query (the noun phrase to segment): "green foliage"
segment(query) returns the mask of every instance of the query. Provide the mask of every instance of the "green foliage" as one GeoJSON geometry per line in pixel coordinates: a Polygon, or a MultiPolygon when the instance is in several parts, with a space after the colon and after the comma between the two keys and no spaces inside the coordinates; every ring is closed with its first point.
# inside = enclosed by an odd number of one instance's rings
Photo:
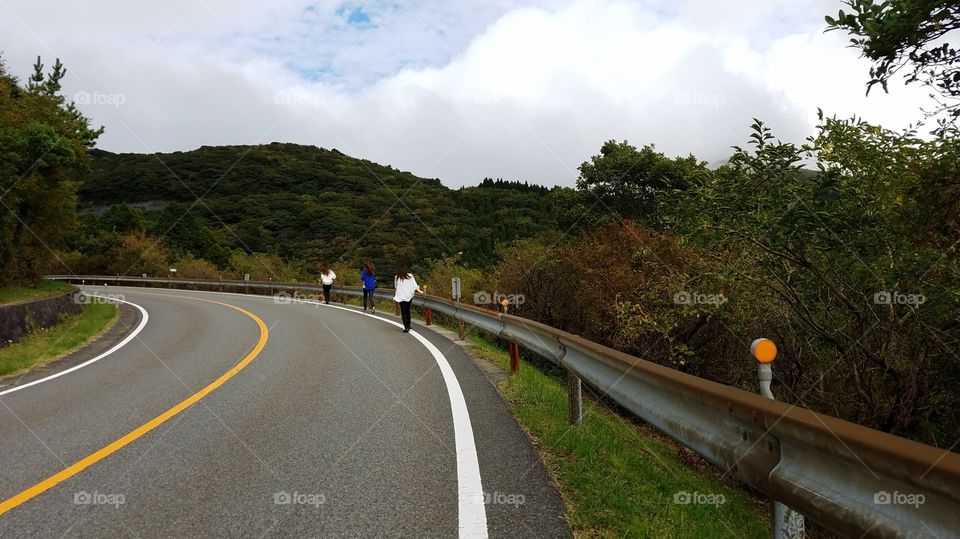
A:
{"type": "Polygon", "coordinates": [[[36,299],[55,295],[62,293],[71,288],[71,285],[62,281],[42,280],[38,286],[34,287],[16,286],[8,286],[0,288],[0,305],[36,299]]]}
{"type": "MultiPolygon", "coordinates": [[[[747,149],[737,147],[726,165],[712,171],[693,166],[676,189],[659,191],[655,219],[646,219],[646,227],[614,223],[592,230],[565,245],[519,244],[502,249],[498,275],[501,287],[528,297],[517,312],[649,359],[730,385],[753,389],[753,369],[746,357],[746,345],[759,335],[773,338],[782,350],[777,365],[780,398],[839,417],[932,444],[949,443],[960,435],[960,413],[952,404],[959,379],[955,368],[960,334],[960,293],[958,260],[960,195],[956,186],[960,147],[952,138],[923,139],[860,122],[822,117],[818,133],[804,147],[778,141],[761,122],[755,121],[747,149]],[[803,169],[802,162],[816,163],[816,171],[803,169]],[[716,303],[688,300],[698,294],[716,303]]],[[[604,174],[593,185],[620,182],[619,167],[595,168],[604,174]]]]}
{"type": "Polygon", "coordinates": [[[232,278],[237,279],[243,279],[245,274],[249,274],[251,280],[286,282],[294,281],[296,277],[284,260],[277,255],[260,253],[249,254],[236,249],[230,256],[228,268],[232,278]]]}
{"type": "Polygon", "coordinates": [[[654,145],[648,145],[639,150],[625,141],[621,142],[610,140],[603,144],[599,154],[579,166],[580,175],[577,181],[579,196],[568,201],[567,213],[591,226],[610,220],[620,221],[627,219],[653,222],[657,219],[658,207],[663,193],[685,189],[688,182],[694,177],[706,172],[706,165],[691,155],[685,158],[669,158],[654,149],[654,145]],[[576,206],[571,212],[571,205],[576,206]]]}
{"type": "Polygon", "coordinates": [[[6,376],[38,366],[64,356],[80,348],[107,330],[116,319],[119,311],[116,305],[108,303],[94,303],[83,306],[81,314],[65,316],[59,324],[46,329],[35,330],[17,342],[0,349],[0,376],[6,376]]]}
{"type": "Polygon", "coordinates": [[[152,234],[156,237],[163,238],[175,255],[180,256],[188,254],[206,259],[218,265],[223,266],[228,262],[230,255],[230,249],[224,246],[225,242],[215,235],[207,225],[207,221],[201,216],[201,211],[196,204],[189,205],[177,203],[173,203],[165,207],[151,227],[152,234]]]}
{"type": "MultiPolygon", "coordinates": [[[[552,198],[548,189],[516,182],[486,180],[478,186],[452,191],[435,180],[421,178],[388,167],[347,156],[337,151],[297,145],[275,143],[261,146],[203,147],[195,151],[153,155],[117,154],[93,150],[93,167],[78,195],[83,206],[154,201],[169,204],[151,220],[150,234],[163,239],[176,257],[189,253],[227,267],[232,250],[240,249],[248,253],[272,253],[307,269],[323,258],[333,263],[347,258],[370,258],[389,267],[402,260],[412,263],[463,252],[466,263],[485,266],[495,262],[495,243],[526,237],[555,235],[552,198]]],[[[92,240],[73,242],[88,245],[92,240]]]]}
{"type": "Polygon", "coordinates": [[[588,229],[563,243],[523,240],[500,246],[496,280],[501,293],[525,295],[525,301],[514,312],[671,367],[734,386],[755,389],[753,364],[747,360],[747,343],[762,335],[776,340],[782,352],[777,364],[779,398],[839,417],[932,444],[949,443],[960,435],[960,413],[952,403],[960,379],[955,368],[960,332],[960,286],[957,247],[960,243],[960,191],[955,180],[960,172],[960,145],[955,137],[918,138],[911,132],[894,132],[853,119],[826,118],[821,114],[818,133],[802,146],[779,142],[762,122],[755,120],[747,148],[736,147],[726,165],[711,171],[693,157],[677,160],[623,143],[607,142],[599,155],[583,165],[577,193],[553,193],[561,218],[601,222],[605,210],[589,211],[591,200],[608,198],[624,205],[615,209],[642,222],[612,222],[588,229]]]}
{"type": "Polygon", "coordinates": [[[222,277],[222,272],[212,263],[206,260],[197,258],[191,254],[187,254],[175,262],[173,265],[177,270],[177,276],[181,278],[194,279],[208,279],[212,280],[222,277]]]}
{"type": "Polygon", "coordinates": [[[162,241],[142,234],[129,234],[120,238],[120,246],[114,251],[113,259],[109,267],[109,273],[120,275],[132,275],[165,276],[169,273],[170,263],[170,257],[169,252],[162,241]]]}
{"type": "Polygon", "coordinates": [[[919,81],[939,94],[939,111],[947,111],[950,120],[941,121],[941,129],[953,124],[960,115],[960,57],[957,50],[947,39],[948,34],[960,27],[960,5],[950,0],[846,0],[845,4],[853,10],[850,14],[841,9],[836,17],[826,16],[828,30],[844,30],[852,35],[851,44],[861,50],[863,56],[871,61],[869,89],[878,84],[887,92],[889,80],[904,69],[908,71],[906,79],[907,84],[919,81]]]}
{"type": "Polygon", "coordinates": [[[456,256],[450,256],[432,263],[426,270],[426,275],[416,275],[419,284],[428,286],[427,293],[443,297],[450,297],[452,291],[451,282],[454,277],[459,277],[461,281],[462,302],[470,303],[475,293],[483,291],[491,291],[496,288],[493,278],[493,272],[467,268],[462,265],[456,256]]]}
{"type": "Polygon", "coordinates": [[[73,224],[75,217],[77,178],[87,167],[87,150],[103,130],[91,130],[88,121],[59,94],[61,80],[66,72],[58,60],[52,72],[44,76],[39,58],[35,73],[26,88],[20,86],[17,80],[6,72],[6,66],[0,61],[0,204],[0,284],[26,283],[37,284],[42,275],[62,263],[54,252],[64,234],[73,224]]]}
{"type": "Polygon", "coordinates": [[[98,220],[99,227],[105,231],[123,234],[128,233],[146,232],[147,223],[144,217],[143,212],[124,203],[111,206],[98,220]]]}
{"type": "Polygon", "coordinates": [[[478,266],[492,265],[496,260],[496,245],[520,238],[539,238],[551,241],[559,236],[554,218],[555,198],[550,194],[562,188],[549,189],[539,186],[486,178],[477,187],[464,187],[453,193],[456,207],[463,211],[463,220],[455,233],[467,235],[471,240],[463,248],[463,260],[478,266]]]}

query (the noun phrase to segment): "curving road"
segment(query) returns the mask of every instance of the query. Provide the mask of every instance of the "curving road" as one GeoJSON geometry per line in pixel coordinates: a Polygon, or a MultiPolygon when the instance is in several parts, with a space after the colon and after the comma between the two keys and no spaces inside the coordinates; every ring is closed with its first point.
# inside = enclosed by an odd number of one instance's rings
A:
{"type": "Polygon", "coordinates": [[[298,303],[276,304],[272,298],[176,290],[86,287],[87,292],[124,296],[121,319],[111,333],[73,356],[19,378],[0,380],[0,536],[5,537],[239,537],[398,536],[441,537],[570,536],[562,518],[563,504],[534,449],[491,383],[457,344],[419,325],[410,336],[401,333],[392,316],[364,315],[351,308],[298,303]],[[137,335],[112,353],[90,362],[142,325],[143,317],[136,304],[150,316],[137,335]]]}

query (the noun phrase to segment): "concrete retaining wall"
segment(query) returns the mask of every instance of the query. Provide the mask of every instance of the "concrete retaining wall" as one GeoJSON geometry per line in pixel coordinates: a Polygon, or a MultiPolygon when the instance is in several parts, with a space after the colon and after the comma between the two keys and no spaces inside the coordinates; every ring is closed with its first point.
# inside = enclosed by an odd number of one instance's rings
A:
{"type": "Polygon", "coordinates": [[[16,342],[34,329],[50,327],[59,323],[65,316],[80,313],[84,305],[75,299],[76,290],[69,290],[61,294],[54,296],[19,303],[0,305],[0,347],[6,346],[12,342],[16,342]]]}

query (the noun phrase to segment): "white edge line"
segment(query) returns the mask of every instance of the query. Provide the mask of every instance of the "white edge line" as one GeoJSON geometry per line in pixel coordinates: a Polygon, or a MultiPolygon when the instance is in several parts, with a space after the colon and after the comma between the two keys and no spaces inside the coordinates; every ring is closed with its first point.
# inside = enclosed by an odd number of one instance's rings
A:
{"type": "MultiPolygon", "coordinates": [[[[485,500],[472,426],[464,396],[455,374],[444,355],[425,337],[411,329],[410,333],[431,353],[440,368],[450,400],[454,428],[458,483],[458,507],[459,537],[484,539],[488,537],[485,500]]],[[[399,328],[403,327],[400,323],[350,308],[311,300],[298,299],[285,302],[284,305],[307,304],[337,309],[379,320],[399,328]]],[[[248,298],[275,299],[275,296],[243,294],[237,293],[209,291],[195,291],[202,293],[242,296],[248,298]]]]}
{"type": "MultiPolygon", "coordinates": [[[[459,538],[488,538],[488,532],[485,508],[485,502],[472,426],[464,396],[455,374],[444,355],[427,339],[419,333],[411,329],[409,333],[413,336],[429,351],[436,361],[442,374],[450,400],[454,429],[457,464],[459,512],[459,538]]],[[[367,313],[368,316],[403,329],[402,324],[367,313]]],[[[336,305],[326,304],[325,307],[330,307],[358,314],[367,314],[336,305]]]]}
{"type": "Polygon", "coordinates": [[[39,384],[46,382],[75,371],[98,361],[106,357],[115,352],[124,346],[137,336],[147,324],[149,316],[146,310],[141,306],[131,302],[113,297],[100,296],[95,294],[84,294],[89,297],[96,297],[111,301],[123,303],[130,305],[138,309],[142,315],[140,324],[122,340],[106,351],[91,359],[70,368],[40,379],[2,391],[0,391],[0,397],[39,384]]]}

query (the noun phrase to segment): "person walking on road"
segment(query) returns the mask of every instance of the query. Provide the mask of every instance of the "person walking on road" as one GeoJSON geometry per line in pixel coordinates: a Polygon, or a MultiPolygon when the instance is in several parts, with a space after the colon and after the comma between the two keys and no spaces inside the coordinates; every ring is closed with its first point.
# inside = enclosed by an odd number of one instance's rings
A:
{"type": "Polygon", "coordinates": [[[423,291],[418,285],[415,279],[406,266],[401,264],[396,270],[395,281],[395,293],[394,300],[399,304],[404,329],[403,333],[409,333],[411,326],[411,305],[416,293],[423,293],[423,291]]]}
{"type": "Polygon", "coordinates": [[[321,281],[323,289],[323,297],[325,305],[330,303],[331,291],[333,283],[336,278],[336,274],[331,269],[326,261],[322,261],[319,265],[321,281]]]}
{"type": "Polygon", "coordinates": [[[374,301],[375,296],[374,294],[377,287],[374,272],[375,269],[372,261],[368,260],[361,265],[361,277],[363,281],[363,309],[366,313],[369,304],[372,313],[376,313],[376,307],[374,301]]]}

